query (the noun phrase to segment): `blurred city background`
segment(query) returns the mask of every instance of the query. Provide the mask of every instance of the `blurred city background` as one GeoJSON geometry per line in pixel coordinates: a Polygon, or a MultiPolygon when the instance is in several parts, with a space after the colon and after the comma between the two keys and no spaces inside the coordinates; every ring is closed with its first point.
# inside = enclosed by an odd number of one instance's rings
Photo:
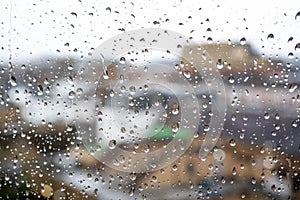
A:
{"type": "MultiPolygon", "coordinates": [[[[71,3],[62,2],[18,1],[11,0],[6,2],[0,9],[1,13],[0,62],[1,71],[0,80],[0,199],[198,199],[300,199],[300,193],[300,162],[300,73],[298,56],[300,51],[300,16],[299,3],[292,1],[288,3],[276,1],[272,3],[258,1],[241,3],[237,1],[226,3],[217,1],[209,2],[173,1],[169,3],[155,2],[97,2],[75,1],[71,3]],[[185,35],[196,43],[188,47],[182,47],[182,57],[191,52],[191,48],[201,49],[219,71],[225,86],[227,111],[223,132],[215,147],[204,160],[199,157],[199,150],[205,136],[209,129],[208,124],[211,117],[211,109],[209,91],[203,91],[197,96],[203,108],[203,117],[200,121],[191,146],[180,158],[166,167],[152,172],[139,173],[118,171],[97,160],[83,143],[82,134],[75,123],[90,124],[85,115],[85,110],[89,110],[92,105],[89,101],[76,102],[77,97],[84,98],[96,94],[100,95],[104,107],[114,99],[111,89],[114,79],[106,85],[102,85],[103,90],[96,91],[88,86],[87,81],[94,82],[95,74],[106,75],[101,68],[95,70],[86,64],[85,59],[103,42],[111,37],[129,30],[139,29],[145,27],[169,29],[185,35]]],[[[171,123],[173,118],[166,113],[168,120],[165,132],[160,132],[148,140],[133,140],[126,131],[116,135],[117,130],[111,127],[110,138],[121,137],[110,141],[110,145],[146,152],[161,148],[168,143],[177,124],[171,123]]],[[[132,109],[143,124],[153,125],[161,119],[146,115],[148,109],[160,105],[177,109],[175,96],[163,90],[158,94],[149,92],[146,97],[141,94],[134,99],[132,109]]],[[[177,60],[179,68],[176,72],[183,75],[192,86],[198,79],[199,74],[189,65],[180,66],[181,60],[177,60]]],[[[108,69],[107,76],[119,79],[122,74],[120,68],[113,66],[108,69]]],[[[163,63],[166,69],[174,67],[174,63],[163,63]]],[[[143,82],[131,77],[137,86],[143,82]]],[[[115,106],[116,112],[122,109],[115,106]]],[[[147,132],[153,131],[151,126],[147,132]]]]}

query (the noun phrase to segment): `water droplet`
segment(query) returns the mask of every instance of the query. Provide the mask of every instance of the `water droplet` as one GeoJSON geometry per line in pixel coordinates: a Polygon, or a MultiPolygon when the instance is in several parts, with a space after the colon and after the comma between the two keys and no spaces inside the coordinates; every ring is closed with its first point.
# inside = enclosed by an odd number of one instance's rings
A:
{"type": "Polygon", "coordinates": [[[246,38],[244,37],[240,39],[240,43],[241,45],[245,45],[246,43],[246,38]]]}
{"type": "Polygon", "coordinates": [[[111,13],[111,9],[112,8],[108,7],[104,10],[106,10],[106,14],[110,14],[111,13]]]}
{"type": "Polygon", "coordinates": [[[188,80],[191,76],[191,72],[189,71],[184,71],[184,75],[188,80]]]}
{"type": "Polygon", "coordinates": [[[300,22],[300,12],[298,12],[295,16],[295,20],[299,22],[300,22]]]}
{"type": "Polygon", "coordinates": [[[68,96],[70,99],[74,99],[76,95],[77,94],[73,91],[70,91],[68,95],[68,96]]]}
{"type": "Polygon", "coordinates": [[[293,120],[291,124],[293,126],[291,127],[297,128],[298,124],[297,121],[299,120],[293,120]]]}
{"type": "Polygon", "coordinates": [[[225,150],[219,149],[215,149],[213,153],[213,156],[215,160],[220,162],[224,160],[226,155],[224,151],[225,150]]]}
{"type": "Polygon", "coordinates": [[[71,15],[75,16],[77,19],[77,13],[73,12],[71,12],[71,15]]]}
{"type": "Polygon", "coordinates": [[[125,57],[121,57],[120,60],[120,64],[125,64],[126,60],[125,57]]]}
{"type": "Polygon", "coordinates": [[[12,86],[16,86],[17,85],[16,78],[12,75],[11,74],[9,81],[12,86]]]}
{"type": "Polygon", "coordinates": [[[179,107],[177,103],[173,103],[172,108],[172,113],[173,115],[177,115],[179,112],[179,107]]]}
{"type": "Polygon", "coordinates": [[[107,80],[108,78],[109,80],[108,71],[107,70],[103,70],[103,78],[107,80]]]}
{"type": "Polygon", "coordinates": [[[131,95],[134,95],[136,91],[136,90],[135,86],[130,86],[129,89],[131,95]]]}
{"type": "Polygon", "coordinates": [[[233,166],[232,174],[235,176],[237,173],[235,166],[234,168],[233,166]]]}
{"type": "Polygon", "coordinates": [[[222,69],[223,68],[223,64],[222,59],[218,59],[217,65],[216,63],[218,69],[222,69]]]}
{"type": "Polygon", "coordinates": [[[231,75],[228,79],[229,83],[233,84],[235,81],[234,77],[232,76],[231,75]]]}
{"type": "Polygon", "coordinates": [[[173,171],[177,171],[178,168],[176,164],[175,163],[172,167],[172,169],[173,171]]]}
{"type": "Polygon", "coordinates": [[[129,178],[133,181],[136,180],[136,173],[132,172],[129,174],[129,178]]]}
{"type": "Polygon", "coordinates": [[[300,52],[300,43],[297,43],[295,46],[295,50],[296,52],[300,52]]]}
{"type": "Polygon", "coordinates": [[[121,129],[120,129],[122,133],[125,133],[126,132],[126,128],[125,127],[121,127],[121,129]]]}
{"type": "Polygon", "coordinates": [[[172,124],[172,132],[175,133],[179,130],[179,124],[175,122],[172,124]]]}
{"type": "Polygon", "coordinates": [[[110,140],[108,145],[110,149],[114,149],[116,146],[116,140],[110,140]]]}
{"type": "Polygon", "coordinates": [[[207,40],[208,44],[211,44],[213,41],[214,40],[210,37],[208,37],[207,40]]]}
{"type": "Polygon", "coordinates": [[[135,191],[135,187],[131,187],[131,190],[129,192],[129,196],[133,196],[135,191]]]}
{"type": "Polygon", "coordinates": [[[297,84],[293,83],[291,83],[288,88],[289,88],[289,92],[291,93],[295,91],[297,88],[298,87],[297,84]]]}
{"type": "Polygon", "coordinates": [[[269,119],[270,117],[269,113],[265,113],[264,116],[265,119],[269,119]]]}
{"type": "Polygon", "coordinates": [[[271,32],[267,37],[268,40],[270,40],[274,39],[274,36],[271,32]]]}
{"type": "Polygon", "coordinates": [[[43,89],[42,85],[38,85],[37,90],[38,94],[37,92],[38,95],[43,95],[43,89]]]}
{"type": "Polygon", "coordinates": [[[231,139],[229,142],[230,146],[233,146],[231,147],[236,146],[236,143],[234,139],[231,139]]]}

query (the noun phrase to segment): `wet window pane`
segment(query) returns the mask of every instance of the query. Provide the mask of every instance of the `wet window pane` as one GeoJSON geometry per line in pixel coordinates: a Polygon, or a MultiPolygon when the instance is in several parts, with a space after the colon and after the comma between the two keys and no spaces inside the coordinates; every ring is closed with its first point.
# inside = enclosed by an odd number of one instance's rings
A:
{"type": "Polygon", "coordinates": [[[37,1],[33,0],[23,1],[11,0],[3,3],[0,9],[0,126],[0,199],[225,199],[300,199],[300,94],[299,90],[300,78],[299,64],[300,46],[300,4],[296,2],[274,2],[250,1],[246,2],[234,1],[228,2],[166,1],[37,1]]]}

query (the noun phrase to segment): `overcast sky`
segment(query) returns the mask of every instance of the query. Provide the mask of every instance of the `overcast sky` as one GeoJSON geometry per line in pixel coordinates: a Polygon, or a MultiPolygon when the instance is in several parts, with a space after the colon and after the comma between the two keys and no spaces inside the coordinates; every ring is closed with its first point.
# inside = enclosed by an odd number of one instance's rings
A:
{"type": "Polygon", "coordinates": [[[72,54],[79,57],[87,55],[91,48],[96,48],[106,39],[123,32],[117,29],[133,30],[145,27],[158,27],[173,30],[188,36],[192,36],[196,42],[206,43],[209,36],[215,41],[238,41],[243,37],[260,52],[273,57],[277,54],[285,58],[290,52],[298,57],[300,53],[295,51],[296,44],[300,42],[300,17],[296,20],[296,15],[300,10],[300,1],[264,1],[260,0],[242,1],[208,1],[186,0],[164,1],[160,0],[154,1],[125,1],[104,1],[94,0],[68,1],[54,0],[48,1],[26,0],[7,0],[0,8],[0,34],[0,46],[5,49],[0,49],[0,56],[1,60],[7,61],[9,57],[9,44],[11,45],[12,59],[15,62],[22,60],[26,60],[43,55],[59,55],[72,54]],[[274,34],[274,39],[267,39],[269,34],[274,34]],[[72,53],[76,47],[78,53],[72,53]],[[293,37],[292,41],[288,42],[289,37],[293,37]],[[156,20],[159,24],[153,23],[156,20]],[[211,32],[206,30],[210,28],[211,32]]]}

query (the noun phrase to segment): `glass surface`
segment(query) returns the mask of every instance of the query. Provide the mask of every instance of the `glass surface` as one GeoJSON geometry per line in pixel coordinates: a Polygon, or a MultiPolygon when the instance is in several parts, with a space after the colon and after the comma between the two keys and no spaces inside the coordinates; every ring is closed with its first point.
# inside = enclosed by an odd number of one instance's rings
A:
{"type": "Polygon", "coordinates": [[[246,1],[142,1],[26,1],[10,0],[2,3],[0,10],[0,189],[0,199],[194,199],[300,199],[300,70],[299,66],[300,44],[300,4],[296,1],[246,1]]]}

